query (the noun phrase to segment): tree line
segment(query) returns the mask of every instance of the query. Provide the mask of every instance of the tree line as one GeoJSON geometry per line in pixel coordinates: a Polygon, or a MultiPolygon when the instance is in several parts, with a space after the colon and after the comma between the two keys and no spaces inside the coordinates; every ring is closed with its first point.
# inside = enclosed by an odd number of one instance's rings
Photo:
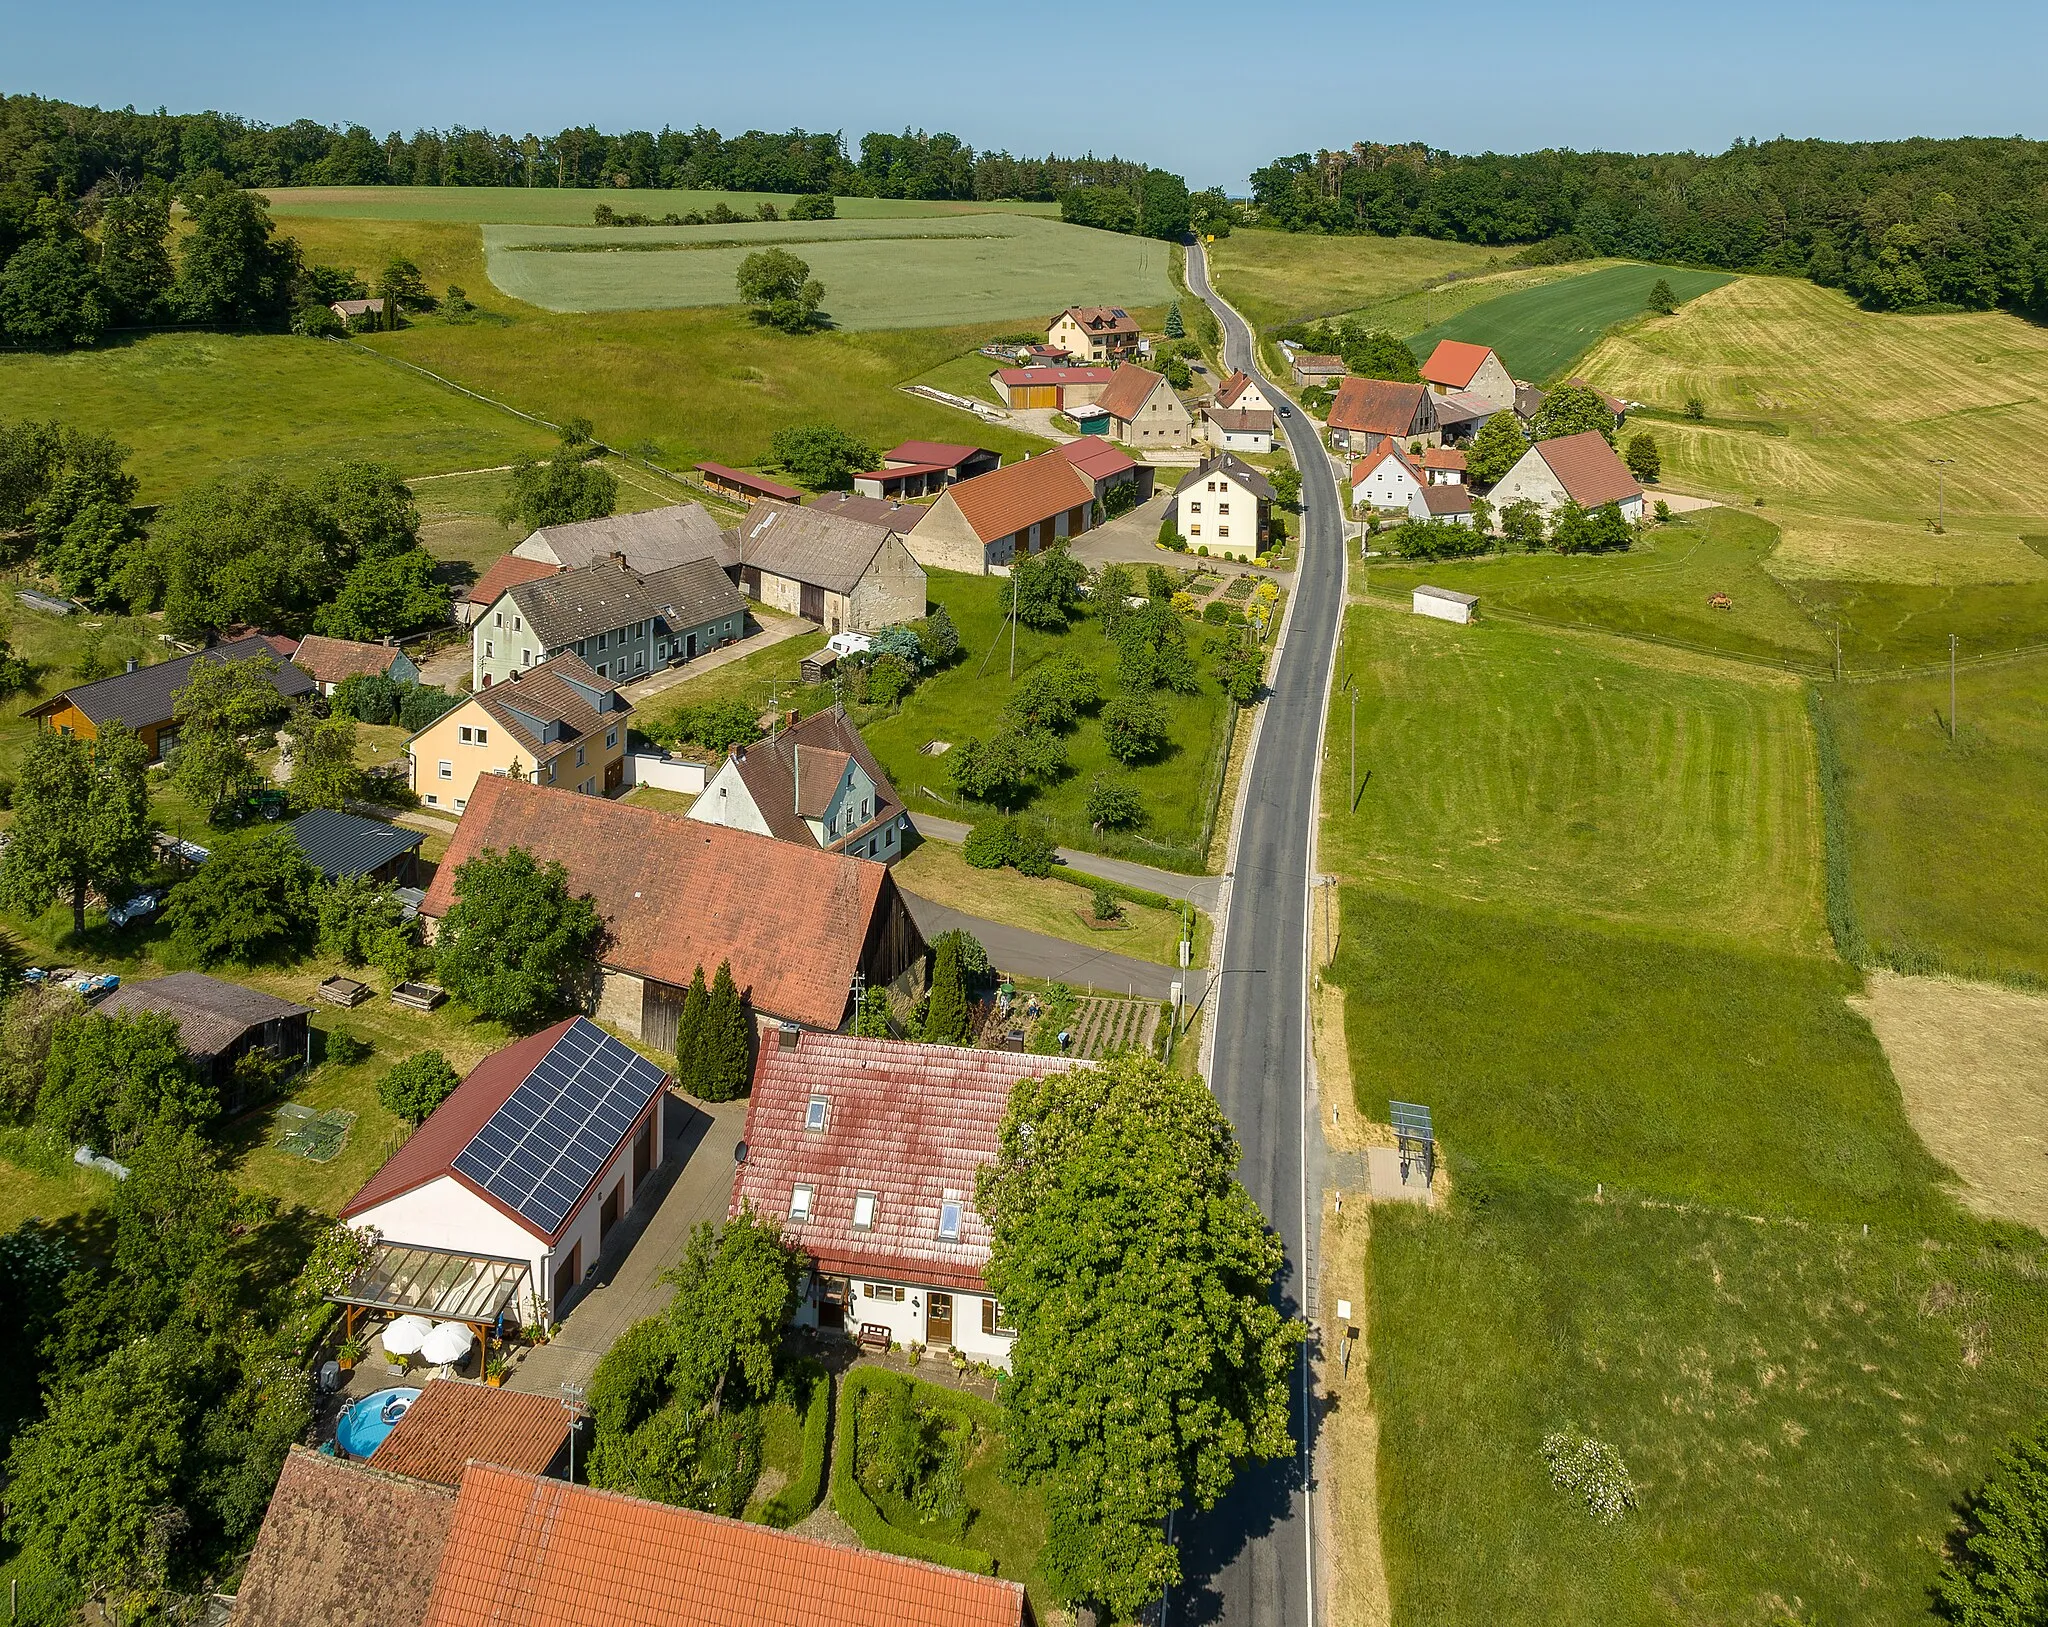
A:
{"type": "Polygon", "coordinates": [[[1800,274],[1879,310],[2004,308],[2032,315],[2048,311],[2048,142],[2003,137],[1851,143],[1811,140],[1737,141],[1723,154],[1572,152],[1459,155],[1417,144],[1358,143],[1347,150],[1283,156],[1252,175],[1253,200],[1260,222],[1286,230],[1345,234],[1416,235],[1484,244],[1529,244],[1540,262],[1608,255],[1748,271],[1800,274]]]}

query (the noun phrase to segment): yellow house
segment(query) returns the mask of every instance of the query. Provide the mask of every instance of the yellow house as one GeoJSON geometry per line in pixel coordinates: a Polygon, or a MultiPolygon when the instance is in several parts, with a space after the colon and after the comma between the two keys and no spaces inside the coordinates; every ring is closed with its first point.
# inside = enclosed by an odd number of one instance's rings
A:
{"type": "Polygon", "coordinates": [[[623,786],[628,720],[633,709],[612,681],[600,677],[578,657],[564,653],[469,698],[413,736],[408,743],[412,787],[425,806],[463,813],[480,776],[496,775],[593,795],[608,795],[623,786]]]}

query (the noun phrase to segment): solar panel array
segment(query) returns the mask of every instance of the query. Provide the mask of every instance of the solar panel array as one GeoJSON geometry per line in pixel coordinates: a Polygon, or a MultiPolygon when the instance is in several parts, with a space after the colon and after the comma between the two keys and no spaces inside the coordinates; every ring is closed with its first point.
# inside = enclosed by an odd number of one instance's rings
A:
{"type": "Polygon", "coordinates": [[[452,1162],[455,1170],[552,1236],[560,1227],[662,1084],[663,1070],[579,1017],[452,1162]]]}

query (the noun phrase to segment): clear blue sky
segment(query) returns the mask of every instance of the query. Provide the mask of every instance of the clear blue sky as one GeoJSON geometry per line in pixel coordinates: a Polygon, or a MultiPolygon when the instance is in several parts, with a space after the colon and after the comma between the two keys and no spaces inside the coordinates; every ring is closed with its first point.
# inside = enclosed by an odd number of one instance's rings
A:
{"type": "Polygon", "coordinates": [[[1890,1],[1723,0],[1718,6],[1635,0],[1455,0],[1429,7],[1286,0],[1274,3],[980,5],[648,2],[603,5],[253,4],[245,0],[82,0],[77,9],[10,2],[0,9],[0,88],[111,106],[213,108],[271,121],[363,122],[378,133],[462,123],[520,134],[591,122],[604,129],[677,127],[841,129],[947,129],[979,148],[1126,155],[1238,191],[1250,170],[1278,154],[1369,140],[1419,139],[1458,151],[1576,147],[1719,150],[1739,136],[1893,137],[1911,134],[2046,134],[2040,85],[2048,6],[2003,0],[1939,7],[1890,1]],[[1065,71],[1087,62],[1137,64],[1136,79],[1120,83],[1066,82],[1065,71]]]}

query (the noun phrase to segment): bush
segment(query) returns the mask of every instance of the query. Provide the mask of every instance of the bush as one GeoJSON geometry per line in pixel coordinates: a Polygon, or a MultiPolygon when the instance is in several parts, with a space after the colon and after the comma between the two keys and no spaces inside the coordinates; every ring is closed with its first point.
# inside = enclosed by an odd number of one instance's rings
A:
{"type": "MultiPolygon", "coordinates": [[[[857,1468],[867,1396],[872,1392],[912,1399],[918,1387],[909,1378],[871,1366],[853,1370],[841,1383],[837,1436],[832,1457],[831,1486],[833,1508],[868,1548],[977,1574],[992,1575],[996,1567],[993,1557],[978,1550],[937,1541],[907,1532],[890,1523],[860,1484],[857,1468]]],[[[986,1427],[993,1426],[998,1415],[991,1404],[966,1395],[943,1395],[944,1408],[986,1427]]]]}
{"type": "Polygon", "coordinates": [[[1964,1505],[1965,1534],[1949,1544],[1949,1558],[1933,1589],[1940,1614],[1950,1621],[1984,1627],[2040,1620],[2040,1604],[2048,1595],[2048,1426],[2041,1426],[2014,1442],[1997,1460],[1987,1481],[1964,1505]],[[2030,1601],[2031,1608],[2015,1610],[2015,1601],[2030,1601]]]}
{"type": "Polygon", "coordinates": [[[1016,823],[1006,818],[980,821],[971,828],[964,842],[962,851],[965,862],[974,868],[997,869],[1010,863],[1014,850],[1016,823]]]}
{"type": "Polygon", "coordinates": [[[823,1494],[832,1399],[830,1376],[820,1364],[806,1357],[795,1362],[781,1380],[782,1399],[793,1401],[799,1392],[805,1397],[801,1406],[803,1417],[802,1454],[798,1471],[784,1487],[747,1516],[758,1523],[787,1530],[814,1510],[823,1494]]]}
{"type": "Polygon", "coordinates": [[[326,1031],[325,1060],[338,1067],[352,1066],[368,1058],[373,1052],[372,1044],[347,1030],[338,1028],[326,1031]]]}
{"type": "Polygon", "coordinates": [[[1116,921],[1122,917],[1123,911],[1115,891],[1108,883],[1098,881],[1091,887],[1092,909],[1095,920],[1104,923],[1116,921]]]}
{"type": "Polygon", "coordinates": [[[836,200],[831,194],[811,194],[798,197],[787,212],[790,220],[830,220],[836,218],[836,200]]]}
{"type": "Polygon", "coordinates": [[[457,1086],[459,1079],[443,1054],[436,1050],[428,1050],[402,1060],[389,1070],[378,1086],[379,1103],[388,1111],[417,1125],[425,1120],[457,1086]]]}
{"type": "Polygon", "coordinates": [[[365,724],[386,725],[397,722],[400,702],[398,686],[385,673],[354,674],[338,683],[330,701],[332,714],[352,718],[365,724]]]}
{"type": "Polygon", "coordinates": [[[1541,1447],[1554,1487],[1578,1496],[1594,1519],[1610,1525],[1637,1507],[1635,1488],[1619,1454],[1613,1446],[1593,1439],[1573,1428],[1546,1435],[1541,1447]]]}
{"type": "Polygon", "coordinates": [[[1167,723],[1163,712],[1156,703],[1141,695],[1124,694],[1113,699],[1103,708],[1101,720],[1106,743],[1111,755],[1121,763],[1128,765],[1143,761],[1157,754],[1167,740],[1167,723]]]}

